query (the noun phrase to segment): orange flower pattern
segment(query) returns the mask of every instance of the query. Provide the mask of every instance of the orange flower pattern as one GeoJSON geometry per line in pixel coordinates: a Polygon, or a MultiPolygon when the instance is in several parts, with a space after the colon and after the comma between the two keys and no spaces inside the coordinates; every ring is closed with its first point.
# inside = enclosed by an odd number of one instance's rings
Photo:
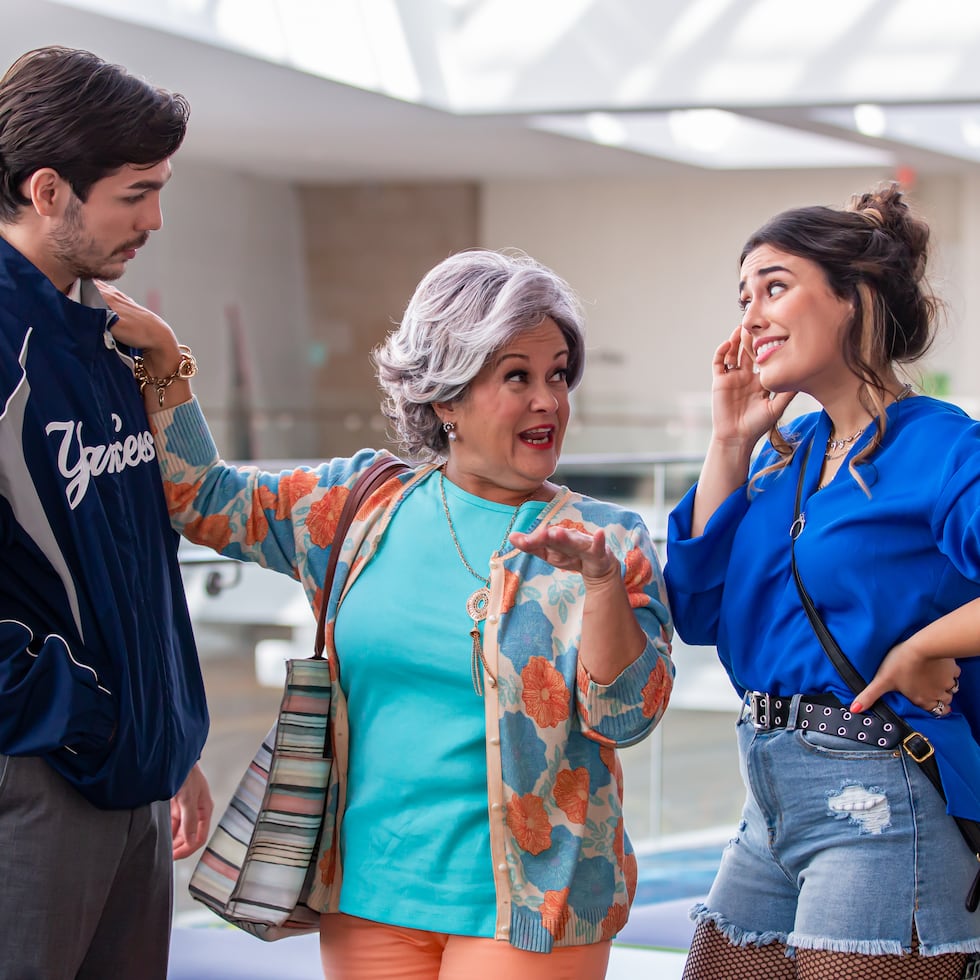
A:
{"type": "Polygon", "coordinates": [[[267,537],[269,530],[269,523],[264,511],[276,509],[276,496],[267,488],[260,485],[254,495],[254,506],[250,509],[246,525],[246,545],[250,545],[263,542],[267,537]]]}
{"type": "Polygon", "coordinates": [[[625,903],[614,903],[610,908],[602,923],[602,940],[610,940],[620,932],[626,924],[629,912],[629,905],[625,903]]]}
{"type": "MultiPolygon", "coordinates": [[[[508,902],[514,944],[546,953],[554,945],[595,942],[621,930],[636,886],[636,862],[622,827],[622,774],[615,747],[642,738],[663,715],[674,673],[669,659],[670,619],[656,552],[639,517],[613,505],[561,490],[542,515],[550,523],[588,532],[603,528],[611,550],[620,558],[631,605],[649,642],[640,657],[609,685],[594,684],[576,660],[581,631],[581,579],[515,550],[492,580],[493,602],[503,613],[484,653],[498,668],[498,686],[492,692],[499,724],[488,728],[487,750],[503,777],[487,786],[490,798],[504,805],[503,835],[492,834],[492,863],[507,870],[496,878],[498,902],[508,902]]],[[[296,576],[317,608],[325,600],[319,590],[338,515],[358,474],[378,458],[371,450],[309,470],[278,474],[229,467],[220,461],[195,402],[154,415],[154,437],[174,526],[195,541],[296,576]]],[[[382,487],[354,521],[339,560],[344,570],[360,564],[376,551],[390,506],[425,481],[434,468],[422,468],[382,487]]],[[[326,807],[321,839],[334,842],[320,856],[315,908],[325,909],[334,901],[343,871],[337,857],[337,808],[326,807]]],[[[335,743],[349,739],[343,693],[338,685],[331,704],[335,743]]],[[[330,799],[345,800],[347,772],[337,759],[330,773],[330,799]]],[[[332,621],[326,623],[326,653],[336,662],[332,621]]]]}
{"type": "Polygon", "coordinates": [[[643,703],[642,710],[645,717],[654,718],[665,708],[670,689],[670,682],[664,662],[660,660],[642,690],[643,703]]]}
{"type": "Polygon", "coordinates": [[[383,510],[398,496],[401,491],[401,485],[397,482],[388,482],[379,487],[370,497],[364,506],[373,510],[383,510]]]}
{"type": "Polygon", "coordinates": [[[504,574],[504,581],[503,596],[501,606],[501,612],[505,614],[513,608],[516,602],[517,596],[520,586],[520,580],[519,576],[512,572],[505,569],[504,574]]]}
{"type": "Polygon", "coordinates": [[[229,518],[221,513],[197,518],[186,525],[186,535],[197,543],[210,547],[219,552],[223,551],[231,541],[231,524],[229,518]]]}
{"type": "Polygon", "coordinates": [[[269,487],[259,484],[254,494],[254,507],[263,510],[277,510],[278,506],[278,497],[269,487]]]}
{"type": "Polygon", "coordinates": [[[532,657],[520,675],[523,686],[522,700],[529,716],[541,727],[554,727],[569,718],[569,690],[562,675],[544,657],[532,657]]]}
{"type": "Polygon", "coordinates": [[[635,896],[638,882],[638,865],[635,853],[631,852],[623,856],[622,863],[627,893],[630,902],[632,902],[635,896]]]}
{"type": "Polygon", "coordinates": [[[616,775],[620,768],[619,760],[614,748],[606,743],[602,743],[599,748],[599,755],[602,762],[606,768],[611,774],[616,775]]]}
{"type": "Polygon", "coordinates": [[[557,804],[572,823],[584,824],[586,820],[589,800],[589,771],[582,766],[574,770],[563,770],[558,773],[555,780],[554,798],[557,804]]]}
{"type": "Polygon", "coordinates": [[[633,548],[626,554],[626,573],[624,579],[631,607],[635,608],[649,604],[650,600],[646,590],[653,578],[653,567],[649,558],[639,548],[633,548]]]}
{"type": "Polygon", "coordinates": [[[275,516],[277,520],[287,519],[301,499],[311,494],[319,482],[319,477],[315,472],[299,469],[280,477],[276,497],[276,512],[275,516]]]}
{"type": "Polygon", "coordinates": [[[541,798],[532,794],[527,794],[522,797],[513,796],[507,806],[507,823],[519,847],[525,851],[535,855],[540,854],[551,846],[552,827],[541,798]]]}
{"type": "Polygon", "coordinates": [[[168,483],[164,484],[165,495],[168,507],[168,512],[172,515],[181,514],[190,509],[199,488],[196,483],[168,483]]]}
{"type": "Polygon", "coordinates": [[[569,887],[558,890],[549,890],[544,893],[544,899],[541,906],[541,917],[543,926],[549,931],[555,940],[560,941],[564,936],[566,928],[571,916],[568,905],[569,887]]]}
{"type": "Polygon", "coordinates": [[[348,487],[338,487],[330,490],[322,497],[311,505],[306,521],[306,529],[313,544],[321,548],[326,548],[331,545],[335,531],[339,521],[340,515],[349,492],[348,487]]]}

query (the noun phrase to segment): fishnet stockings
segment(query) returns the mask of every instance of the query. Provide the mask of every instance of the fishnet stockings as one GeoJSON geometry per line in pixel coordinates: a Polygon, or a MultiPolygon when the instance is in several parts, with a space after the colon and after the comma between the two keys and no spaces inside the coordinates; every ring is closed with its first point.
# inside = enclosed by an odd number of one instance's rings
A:
{"type": "Polygon", "coordinates": [[[737,947],[731,944],[711,921],[702,921],[696,928],[681,980],[796,980],[797,974],[795,961],[787,957],[785,944],[773,943],[762,946],[737,947]]]}
{"type": "Polygon", "coordinates": [[[785,956],[786,946],[781,943],[773,943],[760,947],[738,947],[731,945],[713,923],[706,921],[698,924],[681,980],[957,980],[962,976],[967,960],[966,954],[950,954],[928,957],[917,956],[918,937],[913,934],[911,954],[873,956],[804,949],[797,949],[795,960],[785,956]]]}

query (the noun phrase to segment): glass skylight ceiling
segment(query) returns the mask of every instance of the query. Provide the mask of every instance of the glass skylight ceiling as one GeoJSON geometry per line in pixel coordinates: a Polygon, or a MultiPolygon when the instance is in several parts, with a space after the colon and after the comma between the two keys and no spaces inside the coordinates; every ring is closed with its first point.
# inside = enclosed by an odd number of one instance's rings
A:
{"type": "Polygon", "coordinates": [[[980,161],[980,2],[962,0],[823,0],[817,5],[776,0],[234,0],[54,0],[66,5],[151,27],[394,98],[454,114],[508,116],[534,129],[713,169],[896,165],[904,146],[969,161],[980,161]],[[759,118],[780,109],[778,122],[759,118]]]}
{"type": "Polygon", "coordinates": [[[894,162],[892,152],[772,124],[717,109],[692,109],[658,113],[593,113],[582,115],[546,115],[531,117],[528,125],[548,131],[711,169],[781,169],[785,168],[891,166],[894,162]]]}
{"type": "Polygon", "coordinates": [[[914,146],[951,156],[980,161],[980,102],[951,105],[908,106],[882,106],[872,103],[865,103],[852,107],[809,110],[809,116],[815,121],[873,138],[914,146]]]}

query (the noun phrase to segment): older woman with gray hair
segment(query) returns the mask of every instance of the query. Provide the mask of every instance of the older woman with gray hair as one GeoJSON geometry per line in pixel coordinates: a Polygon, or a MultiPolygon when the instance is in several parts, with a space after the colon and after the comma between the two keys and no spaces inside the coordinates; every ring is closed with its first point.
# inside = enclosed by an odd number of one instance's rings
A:
{"type": "MultiPolygon", "coordinates": [[[[605,976],[611,939],[625,923],[636,886],[636,862],[623,824],[621,770],[615,750],[649,735],[664,713],[672,683],[671,626],[657,556],[640,516],[548,482],[557,467],[569,416],[569,392],[581,378],[585,352],[579,303],[565,281],[528,257],[476,249],[450,257],[423,277],[399,326],[374,354],[387,412],[406,454],[417,463],[372,495],[357,515],[340,557],[341,598],[327,613],[327,651],[338,688],[331,708],[332,738],[350,742],[345,762],[333,767],[343,808],[320,861],[322,965],[331,980],[486,978],[507,975],[588,980],[605,976]]],[[[171,328],[109,286],[103,295],[120,317],[115,336],[142,351],[148,377],[147,400],[174,525],[186,537],[236,559],[253,561],[301,579],[314,610],[325,600],[320,590],[341,505],[358,476],[384,453],[374,450],[277,475],[221,462],[186,378],[180,377],[181,352],[171,328]]]]}

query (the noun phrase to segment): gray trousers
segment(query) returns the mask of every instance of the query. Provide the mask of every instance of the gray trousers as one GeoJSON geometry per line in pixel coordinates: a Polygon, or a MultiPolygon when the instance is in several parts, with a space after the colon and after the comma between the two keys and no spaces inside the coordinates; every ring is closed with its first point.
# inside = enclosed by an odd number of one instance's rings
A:
{"type": "Polygon", "coordinates": [[[166,980],[171,921],[173,868],[169,807],[164,801],[132,810],[104,811],[92,806],[40,758],[0,756],[0,980],[166,980]]]}

